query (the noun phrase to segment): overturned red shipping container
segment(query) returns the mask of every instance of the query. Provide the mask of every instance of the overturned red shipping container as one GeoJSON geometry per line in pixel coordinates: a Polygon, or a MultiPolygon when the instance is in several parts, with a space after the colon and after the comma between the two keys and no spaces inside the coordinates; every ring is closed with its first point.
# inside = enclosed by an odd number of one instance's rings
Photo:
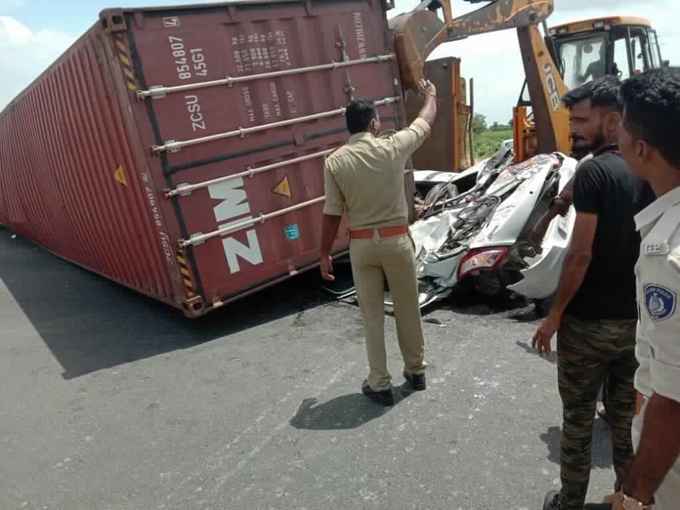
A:
{"type": "MultiPolygon", "coordinates": [[[[184,310],[185,315],[195,317],[314,265],[318,257],[323,189],[323,157],[347,139],[342,108],[353,95],[376,99],[385,129],[404,125],[401,91],[382,0],[269,1],[103,11],[98,22],[0,114],[0,223],[66,259],[138,291],[184,310]]],[[[347,238],[342,238],[334,249],[347,249],[347,238]]]]}

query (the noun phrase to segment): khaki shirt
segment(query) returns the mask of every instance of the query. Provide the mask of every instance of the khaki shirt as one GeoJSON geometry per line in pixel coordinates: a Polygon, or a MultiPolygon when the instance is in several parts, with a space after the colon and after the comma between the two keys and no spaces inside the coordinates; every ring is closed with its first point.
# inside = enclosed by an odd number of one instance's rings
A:
{"type": "Polygon", "coordinates": [[[676,188],[658,199],[635,217],[636,225],[641,234],[642,241],[639,260],[636,266],[637,296],[640,310],[637,337],[637,355],[640,365],[636,375],[636,389],[648,397],[655,393],[680,403],[680,310],[678,306],[680,295],[680,188],[676,188]]]}
{"type": "Polygon", "coordinates": [[[410,126],[388,137],[377,137],[367,132],[352,135],[347,144],[341,147],[326,159],[324,171],[326,196],[323,214],[340,216],[346,211],[351,229],[373,228],[408,224],[408,211],[404,187],[405,164],[411,156],[422,144],[429,135],[430,127],[425,120],[418,118],[410,126]]]}
{"type": "MultiPolygon", "coordinates": [[[[680,308],[677,303],[680,298],[680,187],[660,197],[635,217],[636,225],[642,236],[640,258],[636,266],[637,294],[639,309],[636,356],[640,364],[635,377],[635,388],[649,398],[655,393],[680,403],[680,308]]],[[[676,509],[680,500],[680,460],[677,460],[655,494],[656,506],[659,510],[676,509]]],[[[644,425],[645,404],[642,414],[634,418],[632,429],[634,444],[637,450],[644,425]]]]}

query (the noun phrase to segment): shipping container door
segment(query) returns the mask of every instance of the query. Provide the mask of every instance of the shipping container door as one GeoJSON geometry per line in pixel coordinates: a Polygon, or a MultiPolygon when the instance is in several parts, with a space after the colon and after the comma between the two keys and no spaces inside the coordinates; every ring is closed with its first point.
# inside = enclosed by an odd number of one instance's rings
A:
{"type": "MultiPolygon", "coordinates": [[[[141,100],[133,107],[148,147],[149,167],[154,168],[158,186],[165,189],[164,210],[177,218],[178,244],[185,247],[198,277],[197,284],[208,301],[220,301],[304,268],[317,261],[323,200],[323,158],[347,139],[342,109],[351,97],[365,97],[377,100],[385,129],[403,125],[397,70],[391,50],[382,1],[359,1],[277,2],[141,12],[127,16],[127,42],[131,47],[141,100]]],[[[348,246],[344,238],[336,249],[348,246]]]]}

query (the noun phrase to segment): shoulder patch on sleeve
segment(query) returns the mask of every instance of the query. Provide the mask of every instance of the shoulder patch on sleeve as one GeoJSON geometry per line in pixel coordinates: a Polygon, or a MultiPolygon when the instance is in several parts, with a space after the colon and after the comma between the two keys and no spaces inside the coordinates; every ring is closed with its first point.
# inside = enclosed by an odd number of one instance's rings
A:
{"type": "Polygon", "coordinates": [[[669,288],[654,284],[649,284],[644,286],[645,305],[647,311],[652,319],[656,321],[662,321],[671,317],[675,314],[677,306],[677,293],[669,288]]]}

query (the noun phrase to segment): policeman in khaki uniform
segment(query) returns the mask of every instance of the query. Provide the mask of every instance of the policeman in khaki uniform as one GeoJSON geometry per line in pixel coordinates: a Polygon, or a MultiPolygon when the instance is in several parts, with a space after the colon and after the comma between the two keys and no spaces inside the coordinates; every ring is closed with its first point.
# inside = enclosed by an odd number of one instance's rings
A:
{"type": "Polygon", "coordinates": [[[408,232],[408,213],[404,187],[404,170],[406,163],[428,136],[436,115],[436,88],[429,82],[423,80],[420,84],[421,93],[425,95],[425,103],[417,119],[407,128],[387,137],[379,137],[380,121],[373,103],[367,100],[354,100],[348,106],[346,112],[347,127],[352,136],[347,143],[328,157],[325,164],[325,187],[326,197],[322,229],[321,266],[322,276],[329,281],[334,279],[330,253],[343,213],[347,214],[350,231],[350,254],[354,279],[365,327],[367,353],[370,372],[362,387],[363,394],[382,405],[394,405],[394,399],[391,388],[391,377],[387,367],[384,333],[384,280],[386,276],[393,298],[399,344],[404,361],[404,376],[414,390],[425,390],[424,341],[418,299],[418,293],[413,244],[408,232]]]}
{"type": "Polygon", "coordinates": [[[639,411],[633,423],[633,436],[636,452],[623,484],[622,491],[613,500],[613,510],[638,510],[652,508],[659,510],[676,510],[680,508],[680,350],[680,228],[680,68],[664,68],[646,72],[625,81],[620,92],[625,111],[619,133],[620,148],[633,172],[649,182],[659,198],[636,216],[635,221],[642,238],[640,256],[636,269],[639,317],[636,354],[640,364],[635,380],[635,386],[639,393],[639,411]]]}

